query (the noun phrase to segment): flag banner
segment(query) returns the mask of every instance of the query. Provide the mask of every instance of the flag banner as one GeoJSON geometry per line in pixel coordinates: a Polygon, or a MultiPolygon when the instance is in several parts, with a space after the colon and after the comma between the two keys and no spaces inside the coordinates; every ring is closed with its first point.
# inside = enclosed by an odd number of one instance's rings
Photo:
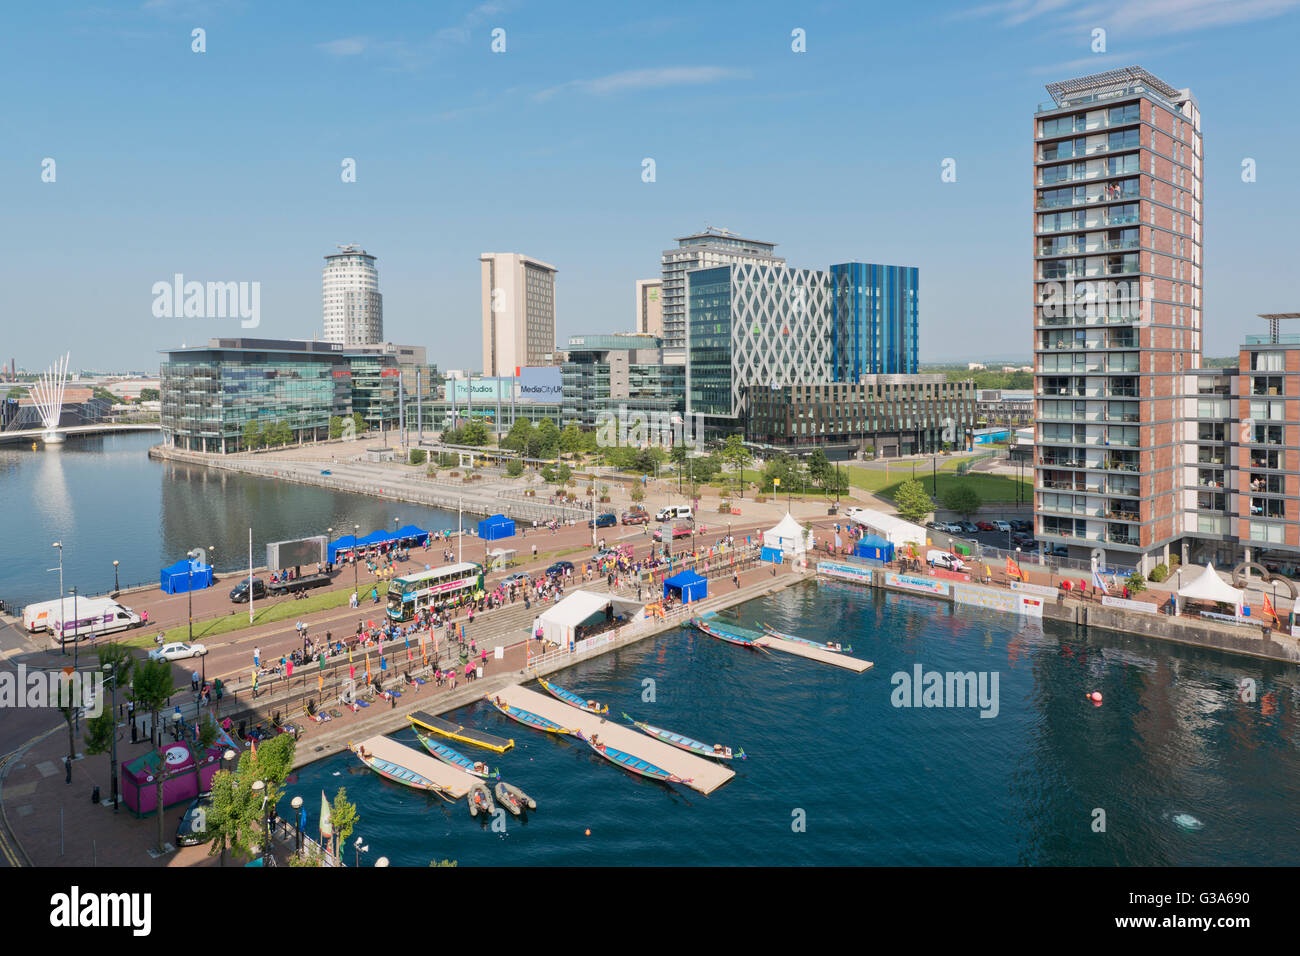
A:
{"type": "Polygon", "coordinates": [[[1094,585],[1104,593],[1109,594],[1109,589],[1099,570],[1095,570],[1093,575],[1094,585]]]}
{"type": "Polygon", "coordinates": [[[1022,581],[1025,580],[1023,572],[1017,563],[1009,556],[1006,559],[1006,572],[1009,577],[1014,577],[1022,581]]]}

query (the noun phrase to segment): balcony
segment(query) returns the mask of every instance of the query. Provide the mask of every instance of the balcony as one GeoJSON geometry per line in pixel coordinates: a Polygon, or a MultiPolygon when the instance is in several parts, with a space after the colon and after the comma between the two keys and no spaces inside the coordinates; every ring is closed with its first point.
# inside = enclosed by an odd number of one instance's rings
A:
{"type": "Polygon", "coordinates": [[[1140,547],[1140,538],[1130,534],[1126,534],[1113,530],[1107,532],[1105,540],[1112,544],[1135,547],[1140,547]]]}
{"type": "Polygon", "coordinates": [[[1081,468],[1086,467],[1082,459],[1059,456],[1044,456],[1039,458],[1038,465],[1046,467],[1077,468],[1081,468]]]}

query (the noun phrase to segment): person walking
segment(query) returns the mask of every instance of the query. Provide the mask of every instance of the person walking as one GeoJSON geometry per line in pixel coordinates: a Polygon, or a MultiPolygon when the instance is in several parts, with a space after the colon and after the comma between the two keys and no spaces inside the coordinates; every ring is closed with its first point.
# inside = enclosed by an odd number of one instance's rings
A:
{"type": "Polygon", "coordinates": [[[255,646],[253,653],[254,664],[254,668],[256,669],[260,668],[260,647],[255,646]]]}

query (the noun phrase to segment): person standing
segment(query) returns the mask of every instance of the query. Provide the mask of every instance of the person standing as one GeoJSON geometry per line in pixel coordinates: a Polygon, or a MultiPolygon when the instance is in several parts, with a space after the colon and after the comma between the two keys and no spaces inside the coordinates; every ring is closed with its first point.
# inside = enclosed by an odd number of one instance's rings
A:
{"type": "Polygon", "coordinates": [[[254,664],[254,669],[260,668],[260,647],[255,646],[253,654],[254,664]]]}

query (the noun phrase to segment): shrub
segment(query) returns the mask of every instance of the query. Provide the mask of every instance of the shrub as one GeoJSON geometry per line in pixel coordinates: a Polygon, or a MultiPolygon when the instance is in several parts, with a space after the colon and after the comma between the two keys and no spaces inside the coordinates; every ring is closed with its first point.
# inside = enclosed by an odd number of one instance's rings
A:
{"type": "Polygon", "coordinates": [[[1169,568],[1163,563],[1155,566],[1147,576],[1147,579],[1152,582],[1159,583],[1165,581],[1169,574],[1169,568]]]}
{"type": "Polygon", "coordinates": [[[1135,570],[1126,580],[1126,584],[1131,592],[1136,593],[1146,590],[1146,581],[1140,571],[1135,570]]]}
{"type": "Polygon", "coordinates": [[[424,464],[427,458],[427,451],[420,449],[411,449],[409,453],[409,460],[412,465],[419,465],[424,464]]]}
{"type": "Polygon", "coordinates": [[[506,470],[506,474],[512,478],[521,476],[524,470],[524,466],[522,462],[517,460],[512,460],[507,463],[506,470]]]}
{"type": "Polygon", "coordinates": [[[719,514],[730,514],[731,505],[730,501],[724,500],[719,503],[717,510],[719,514]]]}
{"type": "Polygon", "coordinates": [[[767,496],[762,494],[758,494],[754,499],[756,503],[765,503],[767,500],[767,496]]]}

